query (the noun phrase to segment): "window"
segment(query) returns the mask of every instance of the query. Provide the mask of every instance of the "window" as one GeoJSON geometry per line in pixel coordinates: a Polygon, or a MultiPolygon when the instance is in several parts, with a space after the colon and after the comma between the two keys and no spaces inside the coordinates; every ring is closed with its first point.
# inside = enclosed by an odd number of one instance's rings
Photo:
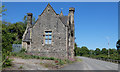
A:
{"type": "Polygon", "coordinates": [[[51,44],[52,42],[52,31],[45,31],[45,44],[51,44]]]}

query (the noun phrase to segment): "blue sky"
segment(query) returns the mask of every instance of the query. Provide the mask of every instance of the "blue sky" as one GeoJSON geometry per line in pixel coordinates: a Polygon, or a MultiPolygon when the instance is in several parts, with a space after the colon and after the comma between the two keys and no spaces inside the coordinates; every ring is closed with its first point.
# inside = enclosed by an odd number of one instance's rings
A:
{"type": "MultiPolygon", "coordinates": [[[[75,8],[75,16],[74,14],[75,22],[75,34],[76,40],[75,40],[79,47],[83,46],[87,46],[89,49],[93,49],[100,48],[100,49],[104,48],[108,48],[108,39],[109,41],[109,47],[112,48],[116,48],[116,42],[118,39],[118,3],[116,2],[72,2],[74,3],[66,2],[50,2],[51,5],[56,12],[56,13],[60,13],[62,9],[64,15],[68,15],[70,6],[75,8]]],[[[3,16],[3,20],[13,23],[17,22],[22,21],[23,17],[28,13],[33,13],[33,15],[37,20],[38,16],[39,15],[40,15],[45,8],[47,6],[48,2],[3,2],[3,4],[7,10],[6,13],[5,11],[6,16],[3,16]]]]}

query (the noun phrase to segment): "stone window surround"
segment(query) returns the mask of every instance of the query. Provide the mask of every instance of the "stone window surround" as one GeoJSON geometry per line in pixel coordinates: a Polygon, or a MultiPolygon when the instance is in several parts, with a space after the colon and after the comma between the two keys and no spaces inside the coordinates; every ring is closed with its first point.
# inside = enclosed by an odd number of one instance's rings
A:
{"type": "Polygon", "coordinates": [[[53,45],[53,30],[44,30],[43,39],[43,46],[46,45],[53,45]],[[51,44],[46,44],[45,41],[46,37],[45,39],[46,34],[44,33],[47,31],[51,31],[51,44]]]}

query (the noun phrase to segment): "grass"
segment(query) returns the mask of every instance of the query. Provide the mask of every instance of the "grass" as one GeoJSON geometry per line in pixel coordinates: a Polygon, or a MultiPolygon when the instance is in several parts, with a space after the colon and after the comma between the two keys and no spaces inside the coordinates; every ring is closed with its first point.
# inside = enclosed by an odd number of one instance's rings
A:
{"type": "Polygon", "coordinates": [[[12,53],[12,56],[19,57],[21,57],[23,59],[35,59],[48,60],[56,60],[56,58],[52,57],[44,57],[33,55],[28,55],[22,52],[23,53],[14,53],[16,52],[12,53]]]}
{"type": "Polygon", "coordinates": [[[0,62],[0,70],[2,70],[2,62],[0,62]]]}
{"type": "Polygon", "coordinates": [[[24,66],[20,66],[19,69],[22,69],[23,67],[24,66]]]}
{"type": "Polygon", "coordinates": [[[65,66],[65,65],[74,63],[75,62],[81,62],[82,60],[78,58],[74,58],[76,59],[73,61],[72,61],[68,59],[61,60],[61,59],[54,60],[53,59],[54,63],[46,63],[48,62],[43,63],[41,62],[40,64],[48,68],[57,69],[58,69],[65,66]]]}
{"type": "Polygon", "coordinates": [[[24,52],[22,52],[16,53],[14,52],[10,55],[17,57],[21,57],[23,59],[35,59],[48,60],[52,60],[54,62],[52,63],[47,62],[49,63],[41,63],[39,64],[46,66],[44,67],[57,68],[66,64],[70,64],[76,62],[81,62],[82,60],[78,58],[73,59],[75,60],[69,59],[59,59],[52,57],[44,57],[33,55],[28,54],[24,52]]]}
{"type": "Polygon", "coordinates": [[[83,59],[77,58],[76,57],[76,62],[81,62],[82,60],[83,59]]]}

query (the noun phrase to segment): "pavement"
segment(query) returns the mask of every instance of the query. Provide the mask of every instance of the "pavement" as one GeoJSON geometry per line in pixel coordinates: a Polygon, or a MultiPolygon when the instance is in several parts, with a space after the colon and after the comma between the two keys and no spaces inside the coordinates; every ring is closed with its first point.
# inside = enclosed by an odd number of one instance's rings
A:
{"type": "Polygon", "coordinates": [[[81,57],[79,56],[77,57],[83,60],[81,62],[77,62],[73,64],[71,64],[60,69],[61,70],[118,70],[118,64],[116,63],[109,62],[98,60],[85,57],[81,57]]]}

